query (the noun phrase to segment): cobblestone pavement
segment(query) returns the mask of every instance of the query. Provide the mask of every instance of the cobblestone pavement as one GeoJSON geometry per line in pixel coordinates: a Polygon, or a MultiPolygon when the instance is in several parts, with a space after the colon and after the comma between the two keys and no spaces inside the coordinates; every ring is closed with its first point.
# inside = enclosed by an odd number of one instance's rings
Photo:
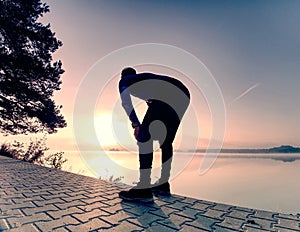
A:
{"type": "Polygon", "coordinates": [[[147,205],[122,202],[118,197],[118,192],[128,186],[115,183],[108,183],[98,179],[47,168],[8,158],[0,157],[0,231],[77,231],[157,231],[161,232],[168,231],[254,231],[300,231],[300,215],[288,215],[251,209],[199,200],[176,195],[172,197],[156,198],[154,204],[147,205]]]}

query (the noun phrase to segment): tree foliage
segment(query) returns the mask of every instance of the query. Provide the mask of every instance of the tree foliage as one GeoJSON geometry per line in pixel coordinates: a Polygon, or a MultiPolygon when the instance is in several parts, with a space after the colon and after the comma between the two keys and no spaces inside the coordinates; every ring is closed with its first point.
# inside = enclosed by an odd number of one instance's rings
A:
{"type": "Polygon", "coordinates": [[[32,163],[49,167],[58,169],[62,169],[63,164],[68,161],[64,157],[64,152],[58,152],[46,155],[46,153],[49,149],[46,144],[46,136],[38,139],[33,140],[31,139],[29,144],[22,142],[15,141],[12,143],[5,143],[0,145],[0,155],[32,163]]]}
{"type": "Polygon", "coordinates": [[[58,106],[52,98],[54,92],[60,89],[61,82],[60,78],[64,71],[62,67],[61,61],[53,61],[52,55],[63,43],[56,39],[55,35],[50,28],[50,24],[44,25],[37,20],[49,11],[49,6],[39,0],[0,0],[0,132],[7,134],[33,133],[42,132],[54,133],[59,128],[65,127],[66,123],[60,111],[62,106],[58,106]]]}

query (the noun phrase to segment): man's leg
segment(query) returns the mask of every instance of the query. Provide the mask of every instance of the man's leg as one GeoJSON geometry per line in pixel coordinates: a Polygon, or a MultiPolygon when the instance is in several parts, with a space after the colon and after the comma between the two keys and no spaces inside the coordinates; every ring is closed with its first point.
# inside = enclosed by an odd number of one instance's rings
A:
{"type": "Polygon", "coordinates": [[[163,119],[164,125],[165,125],[167,129],[167,133],[166,137],[163,141],[159,141],[161,145],[161,150],[162,156],[161,161],[162,159],[161,174],[160,179],[154,184],[152,188],[152,192],[156,195],[160,195],[169,196],[171,195],[170,190],[170,186],[169,182],[171,171],[171,167],[173,156],[173,145],[172,145],[180,122],[177,116],[178,115],[170,114],[173,112],[168,112],[168,119],[163,119]]]}
{"type": "Polygon", "coordinates": [[[167,133],[166,137],[164,141],[159,141],[161,145],[162,157],[162,161],[161,176],[158,182],[159,183],[164,184],[165,182],[166,186],[170,186],[168,182],[170,177],[171,167],[173,156],[173,145],[172,145],[176,135],[179,126],[183,115],[187,108],[189,103],[189,98],[179,100],[180,103],[181,101],[180,108],[182,112],[182,115],[178,115],[173,108],[169,106],[163,107],[161,107],[161,113],[162,111],[161,120],[163,122],[167,129],[167,133]]]}
{"type": "Polygon", "coordinates": [[[161,176],[159,181],[160,183],[164,183],[168,182],[168,181],[170,177],[171,167],[173,156],[173,148],[172,143],[167,143],[169,144],[165,144],[161,147],[162,155],[162,161],[161,176]]]}
{"type": "Polygon", "coordinates": [[[140,175],[138,185],[128,191],[123,191],[118,194],[123,199],[129,201],[136,201],[145,203],[149,203],[153,202],[153,197],[150,184],[151,182],[151,172],[153,157],[153,141],[149,132],[149,126],[152,120],[151,110],[148,109],[145,116],[140,128],[137,140],[138,140],[139,153],[139,157],[140,169],[139,168],[140,175]]]}
{"type": "Polygon", "coordinates": [[[140,128],[137,140],[138,140],[139,153],[140,173],[140,184],[142,188],[150,188],[151,178],[151,173],[153,158],[153,135],[150,134],[149,128],[152,122],[155,120],[156,116],[156,111],[155,107],[153,107],[149,106],[145,115],[142,123],[140,126],[140,128]]]}
{"type": "Polygon", "coordinates": [[[131,189],[128,191],[123,191],[119,193],[120,198],[124,200],[137,202],[148,203],[152,203],[153,201],[153,197],[150,184],[151,184],[151,171],[153,156],[153,145],[152,141],[147,141],[146,143],[138,142],[139,148],[139,160],[140,164],[139,175],[139,181],[136,186],[131,189]]]}
{"type": "Polygon", "coordinates": [[[150,139],[150,135],[148,129],[143,126],[143,124],[142,124],[140,129],[138,138],[139,156],[139,162],[140,166],[139,169],[140,173],[140,177],[138,187],[143,188],[150,188],[151,178],[151,173],[153,158],[153,140],[150,139]]]}

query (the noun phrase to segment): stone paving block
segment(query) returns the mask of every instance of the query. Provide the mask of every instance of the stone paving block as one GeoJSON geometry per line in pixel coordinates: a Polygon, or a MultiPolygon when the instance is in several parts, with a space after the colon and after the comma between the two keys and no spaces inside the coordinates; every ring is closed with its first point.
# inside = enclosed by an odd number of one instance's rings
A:
{"type": "Polygon", "coordinates": [[[181,229],[182,225],[186,223],[191,222],[194,220],[192,219],[188,219],[179,215],[173,214],[171,214],[168,219],[165,219],[158,222],[158,223],[162,224],[167,225],[170,227],[172,227],[168,224],[171,223],[170,224],[175,226],[177,230],[178,229],[181,229]],[[165,224],[166,222],[167,224],[165,224]]]}
{"type": "Polygon", "coordinates": [[[51,198],[53,199],[45,200],[33,201],[33,203],[39,207],[42,207],[48,205],[57,204],[61,204],[65,203],[65,201],[59,198],[51,198]]]}
{"type": "MultiPolygon", "coordinates": [[[[122,199],[117,196],[119,195],[115,195],[115,197],[109,200],[106,200],[105,203],[111,206],[113,206],[122,202],[122,199]]],[[[113,197],[112,195],[111,197],[113,197]]]]}
{"type": "Polygon", "coordinates": [[[5,219],[13,217],[17,217],[22,216],[24,215],[21,210],[17,209],[12,210],[10,209],[6,210],[0,210],[0,219],[5,219]]]}
{"type": "Polygon", "coordinates": [[[43,197],[51,194],[47,191],[41,191],[39,192],[24,192],[22,193],[23,197],[25,196],[27,198],[32,198],[38,196],[43,196],[43,197]]]}
{"type": "Polygon", "coordinates": [[[162,196],[158,198],[160,199],[159,200],[167,203],[172,204],[176,202],[177,201],[179,200],[173,197],[166,196],[162,196]]]}
{"type": "Polygon", "coordinates": [[[271,220],[275,220],[275,217],[279,214],[275,213],[266,211],[264,211],[258,210],[260,211],[256,211],[254,215],[252,216],[258,218],[271,220]]]}
{"type": "Polygon", "coordinates": [[[85,195],[87,198],[88,196],[87,195],[91,193],[90,192],[86,190],[78,190],[80,191],[68,192],[65,194],[70,197],[74,197],[80,195],[85,195]]]}
{"type": "Polygon", "coordinates": [[[207,209],[207,211],[201,214],[201,215],[215,219],[219,220],[223,220],[224,216],[228,213],[227,212],[211,209],[207,209]]]}
{"type": "Polygon", "coordinates": [[[1,199],[4,200],[10,200],[20,198],[20,199],[24,199],[24,195],[21,193],[12,193],[6,192],[4,196],[1,196],[1,199]]]}
{"type": "Polygon", "coordinates": [[[96,202],[94,203],[80,206],[76,207],[86,212],[92,211],[92,210],[96,209],[100,209],[108,206],[105,203],[101,202],[96,202]]]}
{"type": "MultiPolygon", "coordinates": [[[[179,231],[180,227],[177,226],[177,225],[173,223],[174,222],[168,219],[165,219],[158,221],[153,224],[157,224],[156,223],[160,225],[165,226],[172,229],[174,231],[179,231]]],[[[151,227],[152,229],[152,226],[151,227]]]]}
{"type": "Polygon", "coordinates": [[[133,217],[125,220],[133,224],[143,228],[145,229],[150,227],[150,225],[146,224],[142,224],[139,220],[138,221],[136,217],[133,217]]]}
{"type": "Polygon", "coordinates": [[[29,224],[21,226],[20,227],[12,228],[7,231],[11,232],[40,232],[35,225],[29,224]]]}
{"type": "Polygon", "coordinates": [[[68,232],[70,231],[65,228],[61,228],[63,227],[59,228],[56,228],[52,230],[55,232],[68,232]]]}
{"type": "Polygon", "coordinates": [[[204,200],[197,200],[198,203],[205,204],[209,206],[213,206],[217,204],[217,203],[212,202],[204,200]]]}
{"type": "Polygon", "coordinates": [[[67,197],[62,197],[61,199],[66,202],[70,202],[79,200],[84,201],[82,200],[87,199],[87,197],[83,195],[75,195],[77,196],[67,197]]]}
{"type": "Polygon", "coordinates": [[[205,211],[210,207],[212,206],[210,205],[208,205],[197,201],[195,204],[188,206],[190,208],[195,209],[201,211],[205,211]]]}
{"type": "MultiPolygon", "coordinates": [[[[97,191],[93,190],[95,191],[89,191],[89,193],[82,194],[86,196],[88,197],[86,198],[94,198],[101,197],[101,196],[103,193],[103,191],[97,191]]],[[[107,198],[102,198],[105,199],[107,198]]]]}
{"type": "Polygon", "coordinates": [[[77,220],[70,216],[66,216],[56,220],[54,220],[47,222],[39,222],[35,223],[38,228],[42,231],[51,231],[55,229],[57,229],[61,227],[66,227],[74,225],[80,225],[81,223],[81,222],[77,220]]]}
{"type": "Polygon", "coordinates": [[[275,219],[281,218],[286,219],[295,220],[300,222],[300,214],[296,215],[286,214],[282,214],[280,213],[274,216],[275,219]]]}
{"type": "Polygon", "coordinates": [[[248,222],[251,222],[252,226],[258,227],[262,229],[271,229],[273,224],[276,222],[271,220],[259,218],[254,217],[250,216],[252,217],[248,219],[248,222]]]}
{"type": "Polygon", "coordinates": [[[219,220],[218,220],[208,217],[200,215],[201,216],[197,216],[197,219],[191,222],[187,222],[186,225],[192,226],[198,228],[210,231],[212,230],[212,226],[216,223],[221,221],[219,220]]]}
{"type": "Polygon", "coordinates": [[[112,191],[104,191],[102,195],[104,197],[108,199],[110,199],[114,196],[118,196],[116,195],[121,191],[117,190],[112,190],[114,191],[110,190],[112,191]]]}
{"type": "Polygon", "coordinates": [[[202,212],[191,208],[187,208],[181,211],[177,212],[176,213],[176,214],[184,217],[192,219],[196,219],[196,215],[201,213],[202,212]]]}
{"type": "Polygon", "coordinates": [[[229,217],[225,217],[225,218],[222,222],[215,224],[215,226],[219,226],[221,228],[236,230],[240,230],[245,222],[245,220],[238,219],[229,217]]]}
{"type": "Polygon", "coordinates": [[[180,232],[208,232],[211,230],[206,230],[198,228],[188,225],[183,225],[181,229],[180,228],[180,232]]]}
{"type": "Polygon", "coordinates": [[[176,210],[183,210],[188,206],[190,206],[186,203],[184,203],[177,201],[175,202],[170,204],[167,206],[176,210]]]}
{"type": "Polygon", "coordinates": [[[166,226],[163,224],[158,223],[155,222],[151,225],[152,226],[143,231],[152,232],[173,232],[175,231],[174,228],[166,226]]]}
{"type": "Polygon", "coordinates": [[[170,214],[175,213],[181,212],[179,210],[175,210],[171,208],[167,207],[163,207],[155,210],[150,210],[149,213],[150,213],[163,218],[168,218],[170,214]]]}
{"type": "Polygon", "coordinates": [[[53,220],[52,219],[50,216],[44,213],[40,213],[38,214],[27,216],[16,217],[10,218],[7,219],[8,223],[12,228],[17,227],[24,226],[22,225],[28,224],[32,224],[36,222],[44,221],[44,222],[53,220]]]}
{"type": "Polygon", "coordinates": [[[36,188],[37,189],[32,190],[30,185],[29,184],[28,189],[29,189],[33,192],[36,193],[40,193],[41,191],[46,192],[50,193],[49,194],[51,193],[47,191],[49,191],[53,190],[53,187],[52,186],[48,186],[44,185],[46,186],[41,186],[41,185],[36,188]]]}
{"type": "Polygon", "coordinates": [[[154,222],[156,222],[160,220],[163,220],[163,218],[153,214],[147,213],[142,214],[144,215],[138,216],[136,218],[141,224],[145,226],[150,225],[154,222]]]}
{"type": "Polygon", "coordinates": [[[117,225],[118,224],[123,221],[128,219],[135,218],[135,215],[128,213],[127,213],[123,211],[119,211],[118,213],[111,215],[105,215],[101,217],[101,219],[111,224],[117,225]]]}
{"type": "Polygon", "coordinates": [[[48,214],[54,219],[58,219],[63,217],[64,216],[76,214],[80,213],[84,213],[84,211],[76,207],[72,207],[70,208],[64,209],[64,210],[48,211],[47,214],[48,214]]]}
{"type": "Polygon", "coordinates": [[[248,211],[244,211],[234,208],[235,209],[231,209],[231,211],[225,216],[230,217],[231,217],[239,219],[243,219],[247,218],[251,215],[253,215],[253,213],[248,211]]]}
{"type": "Polygon", "coordinates": [[[127,221],[122,221],[122,222],[114,227],[112,227],[108,229],[104,230],[109,232],[111,231],[115,231],[117,232],[122,231],[126,232],[124,231],[143,231],[143,228],[134,224],[131,223],[127,221]]]}
{"type": "Polygon", "coordinates": [[[20,203],[12,200],[14,199],[1,198],[3,197],[1,195],[0,198],[0,208],[1,210],[1,206],[4,205],[11,205],[15,203],[20,203]]]}
{"type": "Polygon", "coordinates": [[[228,212],[233,208],[233,206],[225,204],[218,203],[220,204],[217,204],[212,207],[211,208],[211,209],[223,211],[228,212]]]}
{"type": "MultiPolygon", "coordinates": [[[[275,232],[275,231],[276,230],[270,229],[264,229],[250,225],[244,225],[243,228],[244,231],[249,232],[268,232],[266,231],[271,232],[275,232]]],[[[277,232],[278,232],[280,231],[276,231],[277,232]]]]}
{"type": "MultiPolygon", "coordinates": [[[[147,205],[143,204],[127,203],[123,203],[122,201],[121,205],[120,210],[124,210],[124,211],[132,214],[138,216],[140,216],[151,211],[155,211],[156,209],[157,208],[150,207],[147,205]]],[[[106,210],[106,208],[104,208],[102,209],[106,210]]],[[[113,207],[117,207],[119,206],[115,206],[113,207]]],[[[107,209],[109,209],[108,207],[107,209]]]]}
{"type": "Polygon", "coordinates": [[[117,205],[111,206],[107,206],[100,208],[103,210],[109,213],[110,214],[114,214],[118,212],[119,211],[123,210],[121,205],[119,204],[117,205]]]}
{"type": "Polygon", "coordinates": [[[190,205],[196,204],[195,203],[199,200],[190,198],[185,197],[185,198],[180,200],[180,202],[189,204],[190,205]]]}
{"type": "Polygon", "coordinates": [[[67,194],[61,192],[61,193],[55,195],[49,194],[51,193],[43,194],[42,193],[42,197],[46,200],[59,199],[59,198],[68,197],[68,195],[65,195],[67,194]]]}
{"type": "Polygon", "coordinates": [[[36,206],[35,201],[45,201],[43,200],[45,199],[40,196],[35,196],[31,198],[24,198],[26,197],[22,198],[15,198],[10,201],[14,202],[12,203],[19,204],[27,202],[33,202],[36,206]]]}
{"type": "Polygon", "coordinates": [[[35,208],[36,206],[31,202],[22,202],[24,203],[19,203],[8,205],[4,205],[0,206],[2,211],[8,210],[12,209],[10,210],[16,209],[20,209],[35,208]]]}
{"type": "Polygon", "coordinates": [[[41,190],[40,188],[29,186],[30,187],[25,187],[19,188],[15,187],[15,188],[18,192],[22,192],[24,194],[32,194],[36,195],[37,192],[38,194],[41,190]]]}
{"type": "Polygon", "coordinates": [[[273,228],[280,229],[290,229],[296,231],[300,231],[300,225],[299,221],[292,220],[284,218],[278,218],[278,223],[273,225],[275,227],[273,228]]]}
{"type": "Polygon", "coordinates": [[[83,202],[87,204],[91,204],[96,202],[100,202],[104,204],[109,205],[105,202],[107,202],[107,199],[102,197],[103,196],[98,196],[96,197],[90,198],[88,197],[84,199],[80,200],[83,202]]]}
{"type": "Polygon", "coordinates": [[[172,197],[175,198],[177,198],[175,199],[180,201],[185,199],[187,197],[175,194],[172,194],[172,197]]]}
{"type": "Polygon", "coordinates": [[[0,219],[0,231],[9,229],[9,226],[6,220],[4,219],[0,219]]]}
{"type": "Polygon", "coordinates": [[[158,206],[163,206],[172,204],[172,201],[171,203],[169,202],[163,201],[159,199],[161,198],[157,198],[156,200],[155,198],[155,204],[158,206]]]}
{"type": "Polygon", "coordinates": [[[66,202],[62,203],[54,204],[55,206],[61,210],[67,209],[68,208],[82,206],[86,205],[87,204],[79,200],[74,200],[76,201],[73,201],[65,203],[66,202]]]}
{"type": "Polygon", "coordinates": [[[25,215],[28,216],[39,213],[42,213],[51,211],[55,211],[59,210],[58,208],[53,205],[47,205],[42,207],[28,208],[23,209],[20,211],[24,212],[25,215]]]}
{"type": "Polygon", "coordinates": [[[275,226],[273,231],[280,232],[299,232],[300,230],[299,229],[295,230],[294,230],[290,228],[281,228],[277,227],[279,228],[276,227],[275,226]]]}
{"type": "Polygon", "coordinates": [[[212,231],[217,232],[230,232],[243,231],[238,229],[233,229],[227,228],[217,225],[215,227],[214,225],[212,231]]]}
{"type": "Polygon", "coordinates": [[[107,230],[107,229],[112,227],[112,225],[98,218],[94,218],[85,223],[80,224],[75,226],[76,225],[67,226],[66,228],[70,231],[84,231],[82,232],[88,231],[92,231],[97,230],[95,231],[102,230],[107,230]]]}
{"type": "MultiPolygon", "coordinates": [[[[69,189],[69,187],[66,189],[61,188],[59,189],[47,190],[47,191],[50,195],[55,196],[62,194],[65,196],[63,197],[69,197],[68,193],[72,193],[72,190],[69,189]]],[[[62,176],[61,178],[63,178],[62,176]]]]}
{"type": "Polygon", "coordinates": [[[84,223],[90,220],[90,219],[97,218],[104,218],[104,216],[110,216],[110,214],[106,214],[108,213],[104,211],[99,209],[95,209],[95,210],[88,212],[86,212],[78,214],[73,214],[72,216],[83,223],[84,223]]]}

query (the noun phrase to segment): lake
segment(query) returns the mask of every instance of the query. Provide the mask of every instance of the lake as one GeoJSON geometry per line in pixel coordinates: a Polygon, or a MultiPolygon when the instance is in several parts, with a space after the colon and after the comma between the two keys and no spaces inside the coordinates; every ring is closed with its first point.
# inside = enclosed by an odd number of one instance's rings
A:
{"type": "MultiPolygon", "coordinates": [[[[300,213],[300,188],[299,184],[300,176],[300,153],[292,154],[220,154],[209,170],[200,176],[199,167],[201,162],[205,159],[209,159],[207,154],[195,154],[177,152],[174,157],[172,169],[171,188],[173,193],[199,199],[257,209],[294,214],[300,213]]],[[[80,152],[70,151],[65,153],[65,157],[69,160],[64,166],[64,170],[89,176],[115,179],[122,176],[122,182],[131,185],[138,180],[138,155],[134,152],[92,152],[88,151],[80,152]]],[[[160,154],[155,154],[154,161],[152,179],[158,179],[160,171],[160,154]]]]}

